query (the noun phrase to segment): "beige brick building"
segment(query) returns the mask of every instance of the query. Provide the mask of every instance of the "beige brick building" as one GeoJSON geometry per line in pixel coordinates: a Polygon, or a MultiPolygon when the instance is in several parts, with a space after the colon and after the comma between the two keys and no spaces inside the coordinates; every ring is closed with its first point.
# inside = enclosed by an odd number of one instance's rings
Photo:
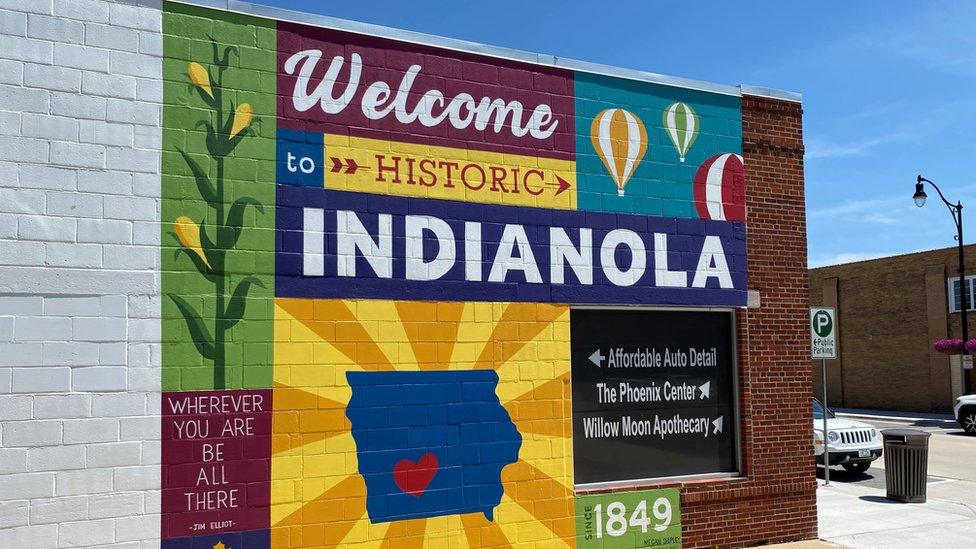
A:
{"type": "MultiPolygon", "coordinates": [[[[809,270],[811,305],[834,306],[838,314],[838,359],[827,361],[829,399],[831,406],[913,411],[950,411],[955,397],[965,392],[965,378],[960,357],[941,354],[932,351],[932,342],[938,339],[961,336],[958,272],[958,248],[947,248],[809,270]]],[[[965,252],[970,308],[976,283],[976,245],[968,245],[965,252]]],[[[815,395],[823,395],[820,361],[814,362],[815,395]]],[[[969,315],[969,338],[976,337],[976,312],[969,315]]]]}

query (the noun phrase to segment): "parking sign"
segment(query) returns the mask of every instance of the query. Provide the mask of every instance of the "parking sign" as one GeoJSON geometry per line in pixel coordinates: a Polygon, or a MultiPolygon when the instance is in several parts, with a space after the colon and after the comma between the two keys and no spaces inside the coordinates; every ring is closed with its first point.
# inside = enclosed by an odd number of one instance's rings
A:
{"type": "Polygon", "coordinates": [[[811,341],[812,359],[836,359],[836,317],[834,308],[820,307],[810,308],[811,341]]]}

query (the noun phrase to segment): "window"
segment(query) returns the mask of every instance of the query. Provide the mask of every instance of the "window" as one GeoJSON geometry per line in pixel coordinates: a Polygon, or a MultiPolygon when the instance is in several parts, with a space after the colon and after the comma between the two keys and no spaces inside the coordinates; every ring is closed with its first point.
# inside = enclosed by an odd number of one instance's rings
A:
{"type": "MultiPolygon", "coordinates": [[[[816,420],[822,420],[824,417],[824,407],[818,399],[814,398],[813,401],[813,418],[816,420]]],[[[833,412],[827,409],[828,419],[832,419],[835,417],[833,412]]]]}
{"type": "MultiPolygon", "coordinates": [[[[949,312],[952,313],[960,312],[961,308],[961,290],[958,277],[948,278],[948,292],[949,312]]],[[[966,276],[966,283],[967,310],[976,310],[976,302],[974,302],[974,296],[976,296],[976,276],[966,276]]]]}
{"type": "Polygon", "coordinates": [[[736,476],[740,473],[734,316],[731,312],[717,311],[587,308],[571,308],[570,317],[574,479],[576,489],[611,488],[682,476],[736,476]]]}

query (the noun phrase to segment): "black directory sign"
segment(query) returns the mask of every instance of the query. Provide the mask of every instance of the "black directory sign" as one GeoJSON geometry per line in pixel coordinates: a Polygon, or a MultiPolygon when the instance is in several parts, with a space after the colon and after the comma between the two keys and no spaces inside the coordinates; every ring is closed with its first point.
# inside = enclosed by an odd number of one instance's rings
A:
{"type": "Polygon", "coordinates": [[[576,485],[708,473],[737,471],[737,439],[734,394],[734,350],[732,338],[732,313],[720,312],[626,310],[571,310],[573,440],[576,485]]]}

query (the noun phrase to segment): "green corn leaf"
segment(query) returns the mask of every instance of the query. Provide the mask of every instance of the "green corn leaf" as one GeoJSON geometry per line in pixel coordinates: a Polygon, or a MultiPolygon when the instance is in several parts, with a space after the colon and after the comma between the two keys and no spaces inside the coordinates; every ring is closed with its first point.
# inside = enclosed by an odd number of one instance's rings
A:
{"type": "MultiPolygon", "coordinates": [[[[202,262],[195,252],[184,247],[180,241],[176,233],[172,231],[167,231],[167,233],[172,239],[178,247],[175,248],[173,257],[174,261],[179,259],[181,254],[187,254],[190,258],[192,263],[194,258],[199,261],[201,266],[207,271],[200,271],[201,273],[206,275],[209,271],[205,263],[202,262]]],[[[198,271],[201,269],[197,266],[198,271]]]]}
{"type": "MultiPolygon", "coordinates": [[[[191,84],[190,86],[194,89],[199,96],[204,102],[208,106],[212,108],[216,107],[216,98],[209,95],[201,88],[191,84]]],[[[211,83],[213,80],[211,77],[211,83]]]]}
{"type": "Polygon", "coordinates": [[[226,156],[226,145],[223,144],[224,140],[219,138],[213,126],[209,121],[203,120],[198,120],[194,128],[205,128],[207,135],[205,140],[208,151],[211,156],[215,158],[226,156]]]}
{"type": "Polygon", "coordinates": [[[226,310],[223,318],[226,328],[230,328],[237,324],[243,317],[245,313],[247,296],[252,284],[264,288],[264,284],[256,277],[250,276],[242,280],[235,289],[226,310]]]}
{"type": "Polygon", "coordinates": [[[214,342],[207,327],[204,323],[201,317],[191,305],[184,299],[181,296],[170,294],[170,297],[178,307],[187,325],[188,330],[195,346],[200,355],[207,359],[213,360],[215,357],[215,347],[214,342]]]}
{"type": "Polygon", "coordinates": [[[177,150],[183,157],[190,169],[195,179],[198,190],[205,201],[213,208],[217,208],[217,197],[215,189],[207,174],[193,158],[183,150],[178,148],[177,150]]]}
{"type": "Polygon", "coordinates": [[[212,49],[213,63],[219,65],[220,59],[218,53],[218,46],[216,40],[212,35],[207,35],[208,38],[211,44],[212,49]]]}
{"type": "Polygon", "coordinates": [[[220,62],[220,65],[225,68],[229,66],[229,57],[231,52],[238,54],[238,49],[235,45],[230,45],[224,49],[223,55],[220,62]]]}
{"type": "Polygon", "coordinates": [[[185,254],[190,260],[198,271],[209,281],[215,284],[218,278],[218,274],[205,263],[196,252],[181,245],[176,249],[175,256],[178,258],[180,254],[185,254]]]}
{"type": "Polygon", "coordinates": [[[260,118],[254,118],[256,119],[252,122],[252,126],[250,126],[241,131],[235,136],[229,140],[228,145],[228,154],[236,149],[237,145],[242,141],[244,137],[251,135],[256,135],[252,128],[256,124],[260,122],[260,118]]]}
{"type": "Polygon", "coordinates": [[[236,106],[233,101],[230,102],[229,108],[227,112],[230,113],[226,120],[223,128],[220,128],[220,134],[222,137],[229,138],[229,135],[234,122],[236,110],[236,106]]]}
{"type": "Polygon", "coordinates": [[[232,237],[231,241],[222,247],[226,249],[234,247],[237,243],[243,230],[244,215],[248,205],[252,205],[259,213],[263,213],[264,209],[263,205],[253,198],[248,196],[245,196],[238,199],[231,205],[227,219],[226,226],[233,231],[230,236],[232,237]]]}
{"type": "Polygon", "coordinates": [[[216,39],[212,36],[208,34],[208,38],[211,44],[214,63],[220,67],[225,68],[229,66],[229,56],[231,51],[237,54],[238,50],[237,47],[232,45],[226,47],[223,52],[222,56],[219,55],[219,48],[216,39]]]}
{"type": "MultiPolygon", "coordinates": [[[[223,250],[209,237],[208,226],[201,222],[200,225],[200,233],[201,247],[212,267],[212,272],[222,272],[223,262],[223,250]]],[[[218,237],[217,241],[219,242],[220,229],[218,226],[217,231],[218,237]]]]}
{"type": "Polygon", "coordinates": [[[194,92],[198,94],[203,101],[211,108],[215,108],[215,98],[210,97],[203,89],[191,83],[187,83],[188,93],[193,94],[194,92]]]}

